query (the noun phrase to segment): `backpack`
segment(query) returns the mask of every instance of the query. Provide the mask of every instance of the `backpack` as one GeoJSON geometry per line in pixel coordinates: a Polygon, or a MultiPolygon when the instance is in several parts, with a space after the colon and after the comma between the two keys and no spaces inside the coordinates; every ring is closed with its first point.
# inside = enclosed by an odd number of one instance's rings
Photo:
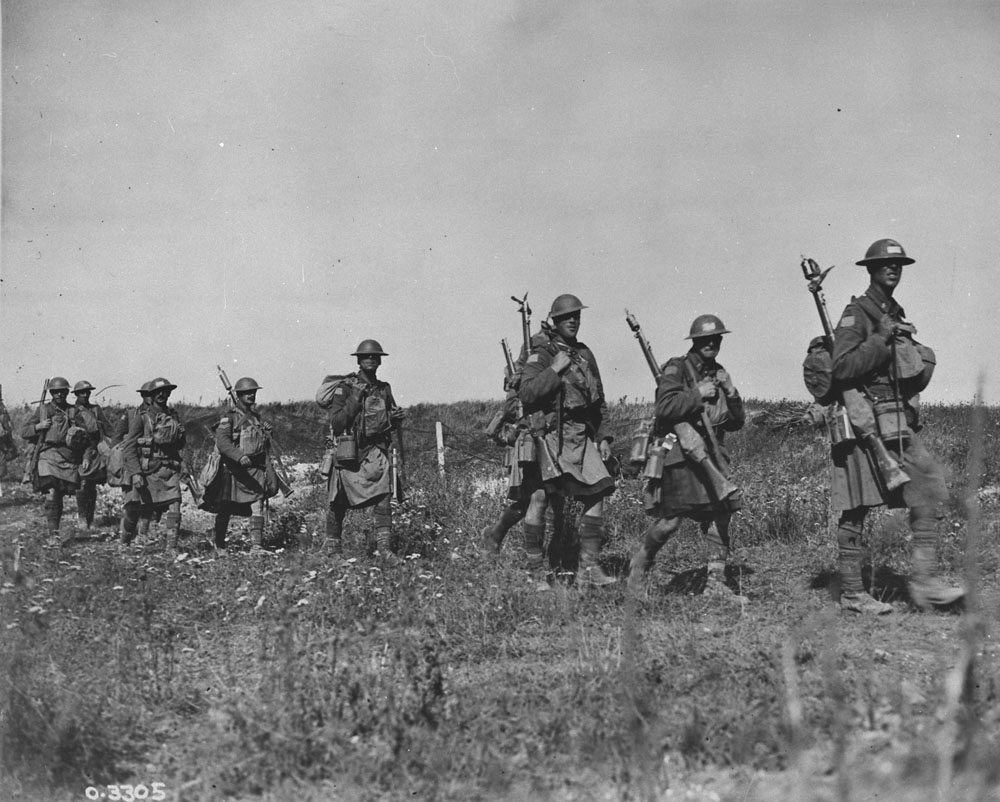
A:
{"type": "Polygon", "coordinates": [[[130,484],[129,478],[126,474],[126,468],[124,450],[124,440],[110,448],[107,457],[107,463],[106,468],[108,485],[118,487],[124,487],[130,484]]]}
{"type": "Polygon", "coordinates": [[[806,356],[802,364],[804,382],[808,391],[820,405],[827,406],[835,400],[834,384],[832,373],[832,351],[827,337],[819,336],[812,339],[809,344],[806,356]]]}

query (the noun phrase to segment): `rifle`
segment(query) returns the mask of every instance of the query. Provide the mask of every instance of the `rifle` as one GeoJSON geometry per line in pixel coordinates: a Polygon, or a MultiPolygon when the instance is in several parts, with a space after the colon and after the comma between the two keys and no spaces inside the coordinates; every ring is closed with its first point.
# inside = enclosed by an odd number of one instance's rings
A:
{"type": "Polygon", "coordinates": [[[513,379],[515,371],[515,365],[510,348],[505,337],[500,341],[505,359],[505,375],[508,386],[513,379]]]}
{"type": "Polygon", "coordinates": [[[196,506],[200,507],[203,501],[203,491],[200,487],[197,481],[192,475],[189,466],[186,461],[182,460],[180,477],[182,482],[191,494],[193,500],[196,506]]]}
{"type": "MultiPolygon", "coordinates": [[[[37,432],[37,439],[27,462],[24,473],[22,477],[22,484],[31,484],[34,472],[37,468],[40,452],[44,443],[46,432],[37,432]]],[[[41,397],[39,404],[39,422],[47,420],[47,411],[45,403],[49,388],[49,380],[47,377],[44,382],[41,397]]]]}
{"type": "Polygon", "coordinates": [[[392,496],[397,502],[401,504],[405,502],[405,491],[404,464],[402,448],[402,439],[401,432],[397,430],[397,439],[400,447],[391,446],[390,451],[390,468],[391,492],[392,496]]]}
{"type": "MultiPolygon", "coordinates": [[[[719,503],[738,492],[738,487],[729,480],[727,475],[730,467],[723,457],[712,425],[704,409],[701,414],[702,423],[709,437],[712,447],[712,456],[706,449],[705,442],[701,435],[689,422],[679,422],[673,426],[673,432],[685,457],[700,467],[713,494],[719,503]]],[[[653,355],[651,347],[634,315],[626,311],[626,321],[639,343],[649,368],[658,382],[664,373],[653,355]]],[[[689,370],[693,371],[688,363],[689,370]]]]}
{"type": "MultiPolygon", "coordinates": [[[[911,480],[888,450],[878,434],[873,408],[869,400],[858,389],[850,388],[839,392],[835,402],[834,417],[841,413],[835,406],[840,406],[845,412],[854,434],[858,436],[874,457],[877,469],[887,489],[891,491],[911,480]]],[[[834,266],[821,271],[815,260],[802,256],[801,267],[808,284],[808,289],[813,296],[823,329],[826,346],[832,356],[834,346],[834,330],[821,284],[834,266]]]]}
{"type": "Polygon", "coordinates": [[[530,321],[531,313],[531,309],[527,302],[527,292],[521,300],[512,295],[511,298],[518,306],[518,310],[521,317],[521,322],[523,349],[524,359],[530,354],[531,348],[530,321]]]}
{"type": "MultiPolygon", "coordinates": [[[[294,491],[290,484],[290,480],[281,460],[279,447],[274,438],[270,436],[269,440],[268,459],[275,473],[279,489],[284,497],[290,496],[294,491]]],[[[247,409],[239,399],[224,369],[217,365],[218,374],[231,400],[236,408],[246,413],[247,409]]]]}

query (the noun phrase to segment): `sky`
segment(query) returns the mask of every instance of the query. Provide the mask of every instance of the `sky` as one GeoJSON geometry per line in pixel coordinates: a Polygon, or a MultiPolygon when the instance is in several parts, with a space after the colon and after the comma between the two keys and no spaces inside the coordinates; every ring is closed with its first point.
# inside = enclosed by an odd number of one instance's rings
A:
{"type": "Polygon", "coordinates": [[[174,400],[211,404],[223,395],[214,366],[261,383],[260,402],[311,399],[323,376],[357,369],[351,354],[362,339],[376,338],[388,353],[379,372],[402,405],[502,397],[502,337],[517,349],[521,325],[511,295],[528,296],[536,329],[558,294],[575,293],[585,305],[579,337],[596,353],[609,400],[653,398],[654,382],[624,318],[626,308],[638,317],[659,361],[685,352],[691,320],[704,312],[719,315],[729,329],[719,357],[746,398],[807,400],[800,363],[820,323],[799,266],[803,254],[834,268],[823,285],[833,320],[869,277],[856,263],[875,239],[892,236],[914,258],[895,295],[939,362],[925,401],[971,402],[982,375],[985,401],[996,404],[1000,233],[1000,5],[993,2],[597,2],[241,0],[46,0],[4,0],[2,8],[2,248],[0,252],[0,383],[7,403],[38,398],[46,375],[113,386],[99,400],[134,403],[139,384],[161,375],[178,385],[174,400]]]}

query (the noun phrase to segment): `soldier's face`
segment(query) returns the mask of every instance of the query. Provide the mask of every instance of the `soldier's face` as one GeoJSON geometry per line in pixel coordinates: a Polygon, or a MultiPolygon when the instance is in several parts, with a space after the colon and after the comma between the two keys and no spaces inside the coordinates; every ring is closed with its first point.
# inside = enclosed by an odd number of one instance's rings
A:
{"type": "Polygon", "coordinates": [[[243,405],[248,406],[253,406],[256,401],[256,390],[237,393],[237,396],[243,405]]]}
{"type": "Polygon", "coordinates": [[[358,357],[358,364],[365,372],[373,372],[377,370],[381,363],[381,357],[377,355],[364,355],[358,357]]]}
{"type": "Polygon", "coordinates": [[[894,261],[886,261],[874,266],[869,267],[872,283],[884,289],[890,294],[900,282],[903,270],[903,265],[894,261]]]}
{"type": "Polygon", "coordinates": [[[721,349],[722,335],[715,335],[707,337],[701,337],[693,339],[694,350],[700,355],[703,360],[714,360],[717,356],[721,349]]]}
{"type": "Polygon", "coordinates": [[[83,391],[79,391],[75,394],[77,399],[77,403],[79,403],[82,405],[88,405],[90,400],[91,394],[91,390],[85,390],[83,391]]]}
{"type": "Polygon", "coordinates": [[[65,389],[50,390],[50,395],[52,400],[56,405],[61,407],[66,406],[69,391],[65,389]]]}
{"type": "Polygon", "coordinates": [[[167,406],[171,392],[170,390],[158,390],[152,396],[153,402],[161,406],[167,406]]]}
{"type": "Polygon", "coordinates": [[[558,334],[565,339],[570,340],[575,339],[580,327],[581,316],[579,310],[578,311],[553,319],[553,324],[558,334]]]}

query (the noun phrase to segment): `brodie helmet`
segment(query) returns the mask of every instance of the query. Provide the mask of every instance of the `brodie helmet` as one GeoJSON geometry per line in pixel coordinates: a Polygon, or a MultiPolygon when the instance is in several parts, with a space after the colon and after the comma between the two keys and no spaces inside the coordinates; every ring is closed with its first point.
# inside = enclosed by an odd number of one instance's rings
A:
{"type": "Polygon", "coordinates": [[[372,355],[383,356],[389,356],[382,348],[379,342],[373,339],[365,339],[357,347],[356,351],[351,354],[353,356],[368,356],[372,355]]]}
{"type": "Polygon", "coordinates": [[[64,377],[56,376],[50,379],[48,387],[50,392],[55,391],[64,390],[68,392],[70,388],[69,382],[64,377]]]}
{"type": "Polygon", "coordinates": [[[685,339],[694,339],[732,333],[725,326],[720,318],[711,314],[705,314],[699,316],[692,322],[689,334],[685,339]]]}
{"type": "Polygon", "coordinates": [[[901,244],[894,240],[886,238],[875,241],[868,249],[864,258],[855,263],[860,266],[866,266],[875,265],[884,261],[892,261],[904,265],[914,264],[915,260],[907,256],[901,244]]]}
{"type": "Polygon", "coordinates": [[[142,384],[139,390],[136,391],[142,396],[148,396],[152,385],[152,381],[147,381],[142,384]]]}
{"type": "Polygon", "coordinates": [[[582,304],[579,298],[571,294],[562,294],[555,299],[548,314],[549,318],[554,320],[578,311],[588,307],[582,304]]]}
{"type": "Polygon", "coordinates": [[[72,391],[74,394],[78,394],[82,392],[91,391],[95,389],[93,385],[88,381],[82,380],[76,383],[73,387],[72,391]]]}
{"type": "Polygon", "coordinates": [[[159,377],[149,382],[149,388],[148,393],[151,395],[163,390],[171,391],[176,389],[176,385],[169,382],[166,378],[159,377]]]}
{"type": "Polygon", "coordinates": [[[262,388],[260,386],[253,378],[247,377],[242,377],[235,383],[234,390],[237,394],[245,392],[255,391],[262,388]]]}

